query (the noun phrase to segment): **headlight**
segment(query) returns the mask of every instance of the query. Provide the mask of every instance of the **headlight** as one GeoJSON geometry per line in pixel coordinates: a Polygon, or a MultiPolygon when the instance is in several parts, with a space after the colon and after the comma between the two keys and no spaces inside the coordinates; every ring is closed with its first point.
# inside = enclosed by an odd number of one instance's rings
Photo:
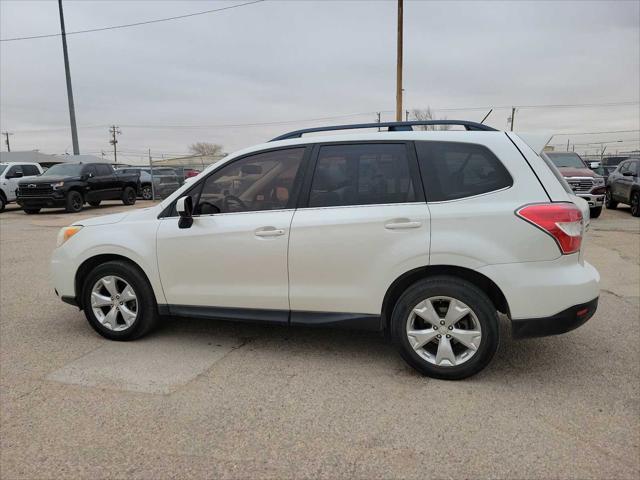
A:
{"type": "Polygon", "coordinates": [[[57,237],[57,247],[59,247],[76,234],[83,228],[81,225],[73,225],[71,226],[65,227],[60,230],[57,237]]]}
{"type": "Polygon", "coordinates": [[[594,185],[596,186],[600,186],[605,184],[604,178],[602,177],[595,177],[594,180],[594,185]]]}
{"type": "Polygon", "coordinates": [[[64,181],[60,181],[52,184],[53,189],[58,189],[64,186],[64,181]]]}

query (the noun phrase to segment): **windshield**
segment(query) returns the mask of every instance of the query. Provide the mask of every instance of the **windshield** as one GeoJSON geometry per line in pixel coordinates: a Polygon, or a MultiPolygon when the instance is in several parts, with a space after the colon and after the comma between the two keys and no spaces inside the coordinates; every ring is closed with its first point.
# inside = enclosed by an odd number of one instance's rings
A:
{"type": "Polygon", "coordinates": [[[49,168],[42,176],[80,176],[82,168],[82,164],[58,164],[49,168]]]}
{"type": "Polygon", "coordinates": [[[2,172],[6,169],[7,165],[0,165],[0,174],[2,174],[2,172]]]}
{"type": "Polygon", "coordinates": [[[586,168],[584,163],[578,155],[573,153],[549,153],[547,154],[554,164],[559,168],[565,167],[582,168],[586,168]]]}

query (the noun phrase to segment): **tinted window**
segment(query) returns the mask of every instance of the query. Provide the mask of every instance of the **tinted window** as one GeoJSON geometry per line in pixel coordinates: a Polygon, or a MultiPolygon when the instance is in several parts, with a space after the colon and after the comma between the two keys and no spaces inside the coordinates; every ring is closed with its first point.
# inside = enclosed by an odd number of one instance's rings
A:
{"type": "Polygon", "coordinates": [[[14,165],[10,167],[6,174],[5,178],[13,178],[18,171],[23,171],[22,166],[20,165],[14,165]]]}
{"type": "Polygon", "coordinates": [[[49,168],[43,175],[46,176],[79,176],[82,169],[82,164],[57,164],[49,168]]]}
{"type": "Polygon", "coordinates": [[[416,201],[415,191],[411,178],[406,148],[405,144],[361,144],[357,145],[346,145],[324,146],[320,148],[310,191],[309,207],[402,203],[416,201]]]}
{"type": "Polygon", "coordinates": [[[629,164],[629,162],[624,162],[620,164],[619,165],[618,169],[621,174],[628,170],[629,164]]]}
{"type": "Polygon", "coordinates": [[[511,186],[514,182],[507,170],[493,153],[484,146],[474,144],[447,142],[415,142],[426,195],[428,201],[439,201],[452,200],[482,194],[511,186]]]}
{"type": "Polygon", "coordinates": [[[32,176],[39,175],[40,173],[38,169],[35,165],[23,165],[23,174],[26,176],[32,176]]]}
{"type": "Polygon", "coordinates": [[[629,171],[631,171],[634,176],[637,176],[639,172],[639,170],[640,162],[636,161],[631,161],[633,162],[629,162],[629,168],[628,166],[629,171]]]}
{"type": "Polygon", "coordinates": [[[305,148],[294,148],[262,153],[246,157],[228,164],[206,178],[200,188],[195,189],[190,192],[196,205],[195,214],[208,214],[234,212],[271,210],[289,208],[293,205],[293,189],[297,174],[304,155],[305,148]]]}
{"type": "Polygon", "coordinates": [[[111,169],[108,165],[104,164],[96,164],[95,167],[97,174],[97,176],[108,176],[112,174],[112,170],[111,169]]]}

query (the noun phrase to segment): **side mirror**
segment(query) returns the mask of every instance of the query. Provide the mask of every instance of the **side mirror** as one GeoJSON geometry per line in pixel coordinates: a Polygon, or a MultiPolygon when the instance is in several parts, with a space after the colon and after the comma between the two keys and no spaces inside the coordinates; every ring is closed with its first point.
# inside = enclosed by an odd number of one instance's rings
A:
{"type": "Polygon", "coordinates": [[[628,177],[634,176],[633,172],[630,171],[626,171],[622,173],[623,176],[628,177]]]}
{"type": "Polygon", "coordinates": [[[177,200],[176,205],[176,210],[179,215],[179,220],[178,225],[180,229],[190,228],[193,223],[193,202],[191,196],[183,196],[177,200]]]}
{"type": "Polygon", "coordinates": [[[19,170],[17,170],[12,174],[11,178],[22,178],[23,176],[23,171],[19,170]]]}

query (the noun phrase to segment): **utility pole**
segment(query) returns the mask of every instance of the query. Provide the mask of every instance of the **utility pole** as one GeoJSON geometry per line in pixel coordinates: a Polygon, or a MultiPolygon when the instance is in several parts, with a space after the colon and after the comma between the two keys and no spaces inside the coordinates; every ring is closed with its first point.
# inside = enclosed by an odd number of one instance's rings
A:
{"type": "Polygon", "coordinates": [[[112,125],[109,130],[112,136],[112,138],[109,143],[113,145],[114,155],[114,162],[116,166],[117,164],[117,145],[118,142],[115,136],[121,134],[120,128],[115,125],[112,125]]]}
{"type": "Polygon", "coordinates": [[[155,201],[155,191],[154,180],[153,167],[151,153],[149,147],[148,152],[148,157],[150,169],[151,181],[152,196],[152,200],[155,201]]]}
{"type": "Polygon", "coordinates": [[[405,121],[409,121],[409,110],[405,110],[405,121]]]}
{"type": "Polygon", "coordinates": [[[7,151],[10,152],[11,152],[10,147],[9,136],[14,134],[6,131],[1,133],[5,136],[5,142],[7,147],[7,151]]]}
{"type": "Polygon", "coordinates": [[[61,28],[61,33],[66,79],[67,92],[70,117],[73,151],[74,155],[79,155],[79,150],[77,130],[71,80],[67,47],[65,26],[63,13],[62,0],[58,0],[59,12],[61,28]]]}
{"type": "MultiPolygon", "coordinates": [[[[381,112],[377,112],[377,123],[381,123],[381,112]]],[[[378,132],[380,132],[380,127],[378,127],[378,132]]]]}
{"type": "Polygon", "coordinates": [[[516,109],[515,107],[512,107],[512,109],[510,121],[510,130],[513,131],[514,126],[514,122],[516,109]]]}
{"type": "Polygon", "coordinates": [[[568,153],[569,149],[569,145],[570,141],[568,138],[567,142],[567,146],[566,150],[568,153]]]}
{"type": "Polygon", "coordinates": [[[396,121],[402,121],[402,85],[403,51],[403,0],[398,0],[397,9],[397,64],[396,79],[397,83],[396,88],[396,121]]]}

